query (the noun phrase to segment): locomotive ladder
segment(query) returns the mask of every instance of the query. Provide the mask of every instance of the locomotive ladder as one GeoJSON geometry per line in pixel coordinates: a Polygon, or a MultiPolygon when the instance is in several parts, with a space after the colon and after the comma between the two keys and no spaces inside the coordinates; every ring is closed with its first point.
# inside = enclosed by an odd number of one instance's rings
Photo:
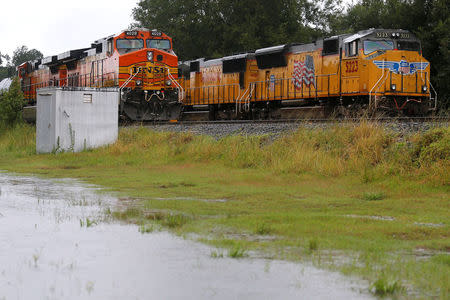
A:
{"type": "Polygon", "coordinates": [[[138,67],[136,73],[132,74],[130,74],[130,77],[126,80],[124,84],[121,84],[123,85],[119,87],[119,93],[135,76],[141,71],[141,67],[138,67]]]}
{"type": "MultiPolygon", "coordinates": [[[[383,79],[384,75],[385,71],[384,73],[385,68],[382,69],[382,74],[378,80],[372,88],[369,93],[369,109],[375,110],[377,107],[376,99],[376,95],[375,94],[374,99],[372,102],[372,92],[377,93],[375,92],[379,89],[373,90],[378,86],[379,86],[380,81],[383,79]]],[[[386,82],[388,75],[383,82],[383,84],[386,82]]],[[[383,62],[384,63],[385,59],[383,62]]]]}
{"type": "Polygon", "coordinates": [[[249,86],[242,95],[238,96],[238,98],[236,102],[236,115],[242,111],[242,107],[243,106],[245,111],[248,112],[250,108],[250,100],[252,96],[254,89],[255,85],[254,84],[250,84],[249,86]],[[242,100],[244,103],[242,106],[242,100]]]}
{"type": "Polygon", "coordinates": [[[184,91],[183,87],[179,84],[170,72],[170,70],[168,67],[167,70],[169,79],[173,82],[179,91],[179,102],[181,103],[184,99],[184,91]]]}

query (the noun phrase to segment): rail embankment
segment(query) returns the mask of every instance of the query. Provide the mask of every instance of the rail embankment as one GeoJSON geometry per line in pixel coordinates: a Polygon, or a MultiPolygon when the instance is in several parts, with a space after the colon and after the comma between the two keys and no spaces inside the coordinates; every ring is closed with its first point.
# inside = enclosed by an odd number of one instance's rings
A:
{"type": "Polygon", "coordinates": [[[193,234],[192,237],[239,254],[254,250],[270,257],[311,261],[325,268],[337,269],[347,274],[357,275],[371,281],[374,294],[395,293],[408,297],[448,297],[450,272],[449,263],[450,236],[448,216],[450,204],[450,128],[446,126],[407,134],[393,131],[376,123],[363,122],[350,126],[332,126],[324,128],[301,128],[274,138],[269,135],[234,135],[218,138],[186,132],[162,132],[141,128],[121,128],[117,142],[109,146],[79,153],[35,154],[34,127],[20,125],[0,133],[0,169],[16,172],[37,174],[53,177],[73,177],[120,192],[128,209],[116,212],[116,217],[141,224],[145,230],[158,223],[180,234],[193,234]]]}

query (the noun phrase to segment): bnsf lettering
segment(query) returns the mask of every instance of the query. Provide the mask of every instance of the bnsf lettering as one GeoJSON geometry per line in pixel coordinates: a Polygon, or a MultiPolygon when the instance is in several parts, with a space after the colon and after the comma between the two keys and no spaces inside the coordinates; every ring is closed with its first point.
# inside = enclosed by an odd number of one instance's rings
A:
{"type": "MultiPolygon", "coordinates": [[[[157,74],[164,73],[164,71],[165,71],[163,67],[140,67],[140,73],[147,74],[147,73],[150,74],[152,73],[157,74]]],[[[132,74],[134,74],[138,71],[139,67],[134,66],[133,68],[132,66],[132,74]]]]}

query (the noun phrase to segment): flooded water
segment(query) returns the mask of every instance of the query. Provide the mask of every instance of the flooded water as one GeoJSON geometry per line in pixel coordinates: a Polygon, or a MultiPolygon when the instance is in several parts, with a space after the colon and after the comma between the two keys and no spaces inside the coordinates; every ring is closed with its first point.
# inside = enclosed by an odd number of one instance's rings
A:
{"type": "Polygon", "coordinates": [[[254,258],[237,259],[211,257],[212,248],[192,241],[182,239],[164,231],[145,234],[140,233],[137,226],[104,221],[105,211],[108,207],[114,208],[118,201],[114,196],[95,193],[97,189],[69,180],[47,180],[17,176],[0,173],[0,300],[19,299],[181,299],[368,299],[367,286],[334,273],[295,263],[254,258]]]}

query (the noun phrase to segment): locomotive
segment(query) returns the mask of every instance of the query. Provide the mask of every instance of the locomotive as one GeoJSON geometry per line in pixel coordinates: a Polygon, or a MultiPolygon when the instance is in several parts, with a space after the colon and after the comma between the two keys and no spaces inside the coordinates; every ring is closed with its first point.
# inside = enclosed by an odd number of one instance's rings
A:
{"type": "Polygon", "coordinates": [[[436,108],[437,96],[430,82],[430,64],[422,55],[420,40],[413,34],[405,30],[383,29],[371,29],[352,34],[346,34],[320,39],[308,44],[288,44],[259,49],[255,51],[207,60],[203,58],[180,62],[173,50],[172,39],[161,31],[136,28],[95,41],[89,48],[77,49],[23,64],[17,67],[27,105],[35,105],[37,88],[52,86],[73,89],[81,87],[114,87],[120,90],[119,112],[122,118],[141,121],[157,120],[204,119],[214,120],[227,119],[254,119],[299,118],[307,116],[326,117],[331,114],[351,116],[365,111],[399,115],[424,115],[436,108]]]}
{"type": "Polygon", "coordinates": [[[179,80],[186,92],[186,96],[183,102],[184,110],[193,114],[202,109],[208,112],[210,119],[248,118],[257,119],[280,118],[294,118],[307,115],[327,117],[331,114],[353,116],[363,111],[400,115],[423,115],[436,108],[437,95],[430,92],[430,64],[422,55],[420,41],[411,33],[405,30],[379,29],[370,29],[353,34],[347,34],[321,39],[309,44],[289,44],[260,49],[250,53],[245,53],[212,60],[199,59],[181,64],[179,80]]]}
{"type": "Polygon", "coordinates": [[[171,38],[160,31],[139,28],[131,30],[126,30],[117,35],[112,35],[94,42],[91,47],[67,51],[58,55],[46,57],[42,59],[24,63],[17,68],[27,106],[35,105],[37,89],[50,86],[60,87],[66,89],[75,89],[81,87],[92,87],[97,88],[114,87],[120,89],[120,103],[119,108],[121,117],[133,120],[147,121],[152,120],[168,120],[177,118],[181,111],[180,88],[177,81],[178,59],[173,50],[171,38]]]}

